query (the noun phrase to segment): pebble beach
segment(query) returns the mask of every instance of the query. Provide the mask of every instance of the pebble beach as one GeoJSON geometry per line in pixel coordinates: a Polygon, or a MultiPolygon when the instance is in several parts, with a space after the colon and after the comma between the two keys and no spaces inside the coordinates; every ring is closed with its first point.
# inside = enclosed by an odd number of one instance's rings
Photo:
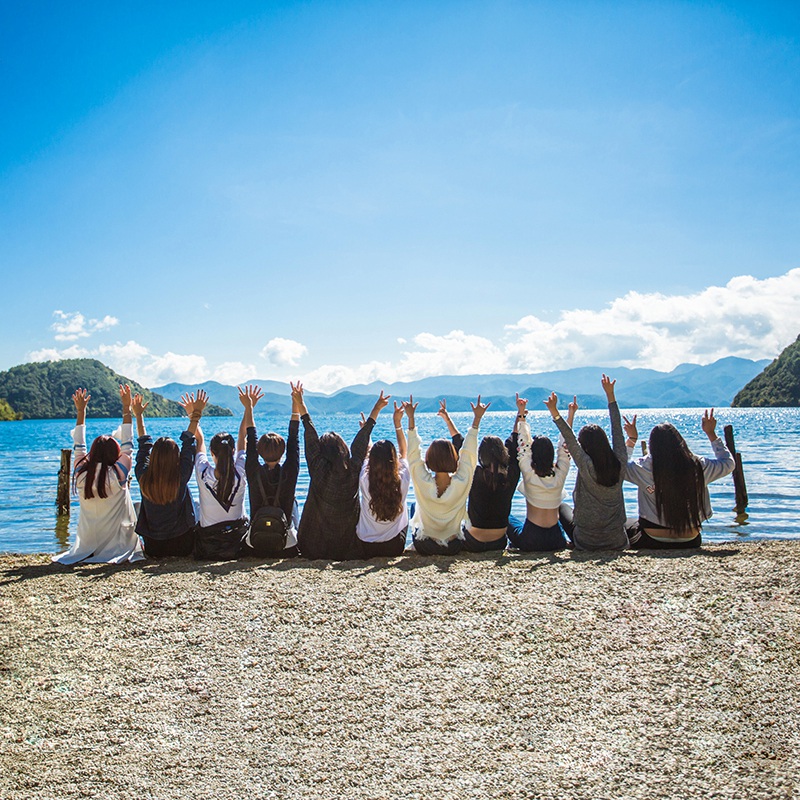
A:
{"type": "Polygon", "coordinates": [[[789,798],[797,796],[800,771],[800,543],[751,542],[708,545],[697,552],[505,554],[428,558],[412,554],[366,562],[258,561],[203,563],[185,560],[62,568],[45,555],[0,555],[0,797],[9,800],[80,798],[236,798],[406,798],[789,798]]]}

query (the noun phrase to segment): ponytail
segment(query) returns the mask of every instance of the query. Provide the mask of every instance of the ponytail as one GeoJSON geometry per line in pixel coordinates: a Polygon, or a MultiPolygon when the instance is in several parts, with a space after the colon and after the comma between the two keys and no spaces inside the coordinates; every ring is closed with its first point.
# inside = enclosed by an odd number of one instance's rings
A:
{"type": "Polygon", "coordinates": [[[235,441],[229,433],[217,433],[212,438],[210,444],[210,451],[216,458],[217,498],[222,505],[227,505],[231,503],[235,484],[236,476],[234,459],[235,441]]]}

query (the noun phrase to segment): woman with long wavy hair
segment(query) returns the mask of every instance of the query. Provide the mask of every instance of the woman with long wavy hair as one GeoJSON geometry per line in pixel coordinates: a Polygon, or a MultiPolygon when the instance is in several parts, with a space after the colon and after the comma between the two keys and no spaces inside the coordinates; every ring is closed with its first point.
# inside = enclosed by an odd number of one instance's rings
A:
{"type": "Polygon", "coordinates": [[[298,546],[302,557],[312,559],[350,560],[363,558],[363,548],[356,532],[360,511],[359,480],[363,463],[366,457],[370,437],[379,413],[388,403],[388,397],[381,393],[368,417],[353,440],[350,449],[339,434],[331,431],[319,436],[306,407],[302,385],[297,385],[292,393],[297,403],[304,429],[305,453],[310,480],[306,499],[298,528],[298,546]]]}
{"type": "Polygon", "coordinates": [[[117,563],[140,560],[144,557],[139,539],[135,533],[136,515],[129,492],[128,477],[131,467],[132,438],[131,389],[127,385],[119,387],[122,410],[121,444],[112,436],[103,435],[96,437],[87,454],[86,443],[86,411],[91,397],[86,389],[78,388],[72,397],[77,413],[77,423],[73,433],[75,464],[73,475],[73,486],[79,497],[80,509],[76,539],[70,550],[53,557],[53,561],[65,564],[86,563],[117,563]]]}
{"type": "Polygon", "coordinates": [[[615,381],[603,374],[601,384],[607,398],[612,434],[612,445],[602,427],[594,424],[585,425],[576,437],[572,429],[560,415],[557,405],[558,399],[555,392],[544,402],[564,439],[578,470],[573,496],[574,504],[574,526],[571,533],[576,549],[587,550],[621,550],[629,546],[625,529],[626,515],[622,489],[627,453],[619,408],[615,398],[615,381]]]}
{"type": "MultiPolygon", "coordinates": [[[[712,410],[706,410],[701,420],[701,428],[708,438],[714,454],[714,458],[698,457],[692,453],[683,437],[674,426],[668,423],[658,424],[650,433],[648,455],[637,460],[629,460],[625,469],[625,478],[638,486],[639,522],[629,528],[631,546],[635,548],[670,549],[699,547],[702,543],[701,526],[712,514],[707,484],[731,473],[735,466],[735,461],[725,444],[716,434],[717,421],[712,410]]],[[[635,415],[632,421],[625,420],[630,453],[638,438],[635,415]]]]}
{"type": "Polygon", "coordinates": [[[160,437],[154,442],[145,429],[144,414],[148,404],[139,393],[133,397],[132,410],[137,423],[138,449],[136,458],[135,471],[142,497],[136,528],[142,540],[145,552],[149,557],[190,556],[194,547],[196,519],[194,505],[188,485],[192,475],[196,453],[196,431],[209,396],[202,390],[198,390],[196,399],[194,393],[184,395],[180,400],[189,418],[187,429],[180,435],[181,447],[171,437],[160,437]]]}
{"type": "Polygon", "coordinates": [[[397,447],[389,440],[380,440],[371,445],[367,458],[362,467],[359,481],[360,491],[360,513],[357,530],[365,558],[398,556],[404,552],[409,519],[406,500],[410,484],[410,473],[407,458],[407,445],[402,425],[403,407],[395,402],[393,416],[397,447]]]}

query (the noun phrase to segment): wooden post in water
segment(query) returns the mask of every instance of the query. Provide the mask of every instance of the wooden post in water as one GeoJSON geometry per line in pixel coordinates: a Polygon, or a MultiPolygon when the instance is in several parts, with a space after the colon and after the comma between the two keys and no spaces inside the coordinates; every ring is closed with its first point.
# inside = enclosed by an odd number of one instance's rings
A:
{"type": "Polygon", "coordinates": [[[58,516],[65,516],[69,517],[70,511],[70,488],[71,466],[71,449],[61,449],[61,456],[60,466],[58,474],[58,485],[56,503],[58,516]]]}
{"type": "Polygon", "coordinates": [[[748,497],[743,470],[742,458],[740,453],[736,451],[733,429],[733,425],[724,425],[724,436],[725,442],[735,461],[735,466],[733,474],[735,493],[735,510],[738,516],[744,515],[746,519],[746,510],[748,503],[748,497]]]}

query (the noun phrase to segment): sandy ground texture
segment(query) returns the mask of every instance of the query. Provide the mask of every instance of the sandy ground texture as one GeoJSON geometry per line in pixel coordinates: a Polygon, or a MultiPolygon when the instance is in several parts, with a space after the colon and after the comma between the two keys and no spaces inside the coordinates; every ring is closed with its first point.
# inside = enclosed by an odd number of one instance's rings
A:
{"type": "Polygon", "coordinates": [[[408,555],[398,559],[348,563],[248,561],[207,565],[182,559],[128,566],[56,567],[44,556],[0,556],[0,796],[5,800],[45,798],[408,798],[787,798],[800,796],[800,543],[711,545],[695,553],[509,554],[435,559],[408,555]]]}

